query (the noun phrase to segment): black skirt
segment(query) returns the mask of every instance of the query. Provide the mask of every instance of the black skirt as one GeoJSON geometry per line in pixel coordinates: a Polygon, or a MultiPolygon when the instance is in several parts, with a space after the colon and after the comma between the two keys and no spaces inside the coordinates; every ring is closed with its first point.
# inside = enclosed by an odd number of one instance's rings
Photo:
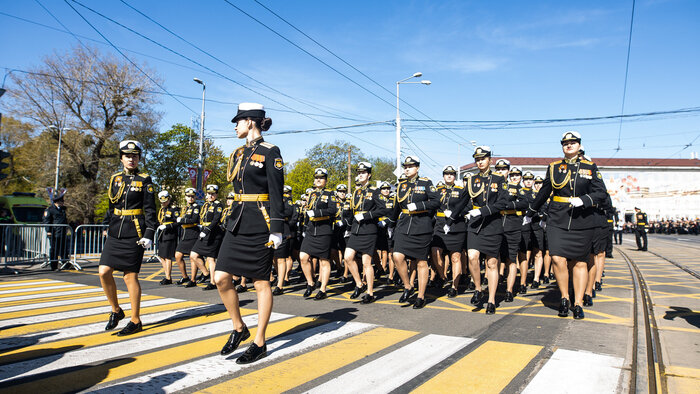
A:
{"type": "Polygon", "coordinates": [[[532,229],[530,232],[531,236],[530,237],[529,249],[532,250],[536,249],[544,251],[545,249],[545,238],[544,229],[540,228],[536,230],[532,229]]]}
{"type": "Polygon", "coordinates": [[[274,258],[286,258],[291,256],[292,239],[290,238],[284,238],[282,242],[278,248],[274,250],[273,254],[274,258]]]}
{"type": "Polygon", "coordinates": [[[249,234],[236,234],[226,231],[219,251],[219,255],[216,266],[216,271],[222,271],[236,276],[262,280],[269,280],[272,267],[273,249],[265,245],[269,239],[269,233],[249,234]]]}
{"type": "Polygon", "coordinates": [[[316,258],[328,260],[330,257],[330,252],[332,237],[330,234],[326,235],[320,235],[316,236],[307,234],[303,239],[301,246],[300,251],[309,255],[316,258]]]}
{"type": "Polygon", "coordinates": [[[204,257],[213,258],[217,259],[222,240],[222,235],[219,233],[215,234],[211,234],[203,239],[197,239],[197,240],[192,248],[192,252],[194,252],[204,257]]]}
{"type": "Polygon", "coordinates": [[[407,258],[411,258],[419,261],[423,261],[427,260],[432,239],[432,233],[415,235],[399,234],[394,233],[394,243],[393,252],[404,254],[407,258]]]}
{"type": "Polygon", "coordinates": [[[517,255],[520,248],[522,237],[522,231],[518,230],[519,231],[513,231],[505,232],[502,237],[501,245],[499,253],[501,261],[506,261],[506,259],[513,263],[517,263],[517,255]]]}
{"type": "Polygon", "coordinates": [[[531,245],[532,241],[533,233],[529,226],[524,226],[521,232],[521,240],[519,244],[519,251],[524,253],[531,249],[531,245]]]}
{"type": "Polygon", "coordinates": [[[480,253],[489,257],[498,257],[500,251],[503,235],[498,233],[489,235],[479,234],[469,231],[467,234],[468,249],[474,249],[479,251],[480,253]]]}
{"type": "Polygon", "coordinates": [[[595,229],[569,230],[552,226],[548,226],[547,231],[548,246],[551,256],[559,256],[578,261],[588,261],[595,233],[595,229]]]}
{"type": "Polygon", "coordinates": [[[175,254],[177,246],[177,239],[172,240],[160,241],[158,244],[158,251],[157,255],[162,258],[167,259],[174,259],[175,254]]]}
{"type": "Polygon", "coordinates": [[[431,245],[431,247],[436,247],[446,251],[450,253],[459,252],[463,250],[465,243],[466,233],[462,232],[454,233],[451,232],[447,234],[438,231],[434,233],[431,245]]]}
{"type": "Polygon", "coordinates": [[[184,255],[189,255],[194,245],[197,240],[197,238],[192,238],[194,239],[190,239],[180,240],[177,245],[176,252],[180,252],[184,255]]]}
{"type": "Polygon", "coordinates": [[[361,255],[361,254],[373,256],[376,250],[377,234],[351,234],[347,243],[346,248],[351,249],[355,251],[357,255],[361,255]]]}
{"type": "Polygon", "coordinates": [[[377,233],[376,236],[376,244],[375,248],[378,250],[387,251],[389,250],[389,241],[388,234],[386,230],[387,229],[379,228],[377,233]]]}
{"type": "Polygon", "coordinates": [[[591,253],[595,255],[606,251],[607,244],[608,240],[608,236],[609,232],[607,226],[606,228],[596,227],[594,233],[594,239],[592,245],[591,253]]]}
{"type": "Polygon", "coordinates": [[[145,249],[136,243],[139,239],[138,237],[126,238],[120,239],[108,236],[105,242],[100,259],[99,265],[103,265],[108,266],[120,271],[127,272],[140,272],[141,266],[145,249]]]}

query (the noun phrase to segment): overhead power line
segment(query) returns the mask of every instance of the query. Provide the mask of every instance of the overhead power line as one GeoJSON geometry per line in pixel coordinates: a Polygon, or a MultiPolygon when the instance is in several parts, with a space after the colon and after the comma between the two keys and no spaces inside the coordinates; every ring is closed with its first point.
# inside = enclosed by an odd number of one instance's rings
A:
{"type": "Polygon", "coordinates": [[[632,37],[633,29],[634,16],[635,4],[635,0],[632,0],[632,6],[630,23],[629,30],[628,43],[626,61],[625,74],[623,86],[623,91],[621,107],[621,113],[619,129],[618,134],[618,142],[616,152],[615,154],[621,149],[620,140],[622,129],[623,118],[626,96],[627,83],[628,79],[629,65],[630,58],[632,37]]]}

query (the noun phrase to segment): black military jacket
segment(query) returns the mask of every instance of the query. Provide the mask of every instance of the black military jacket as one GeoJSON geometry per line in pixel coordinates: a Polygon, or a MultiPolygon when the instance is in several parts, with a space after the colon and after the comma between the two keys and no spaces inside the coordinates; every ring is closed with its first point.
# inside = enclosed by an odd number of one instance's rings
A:
{"type": "Polygon", "coordinates": [[[180,208],[169,204],[168,208],[160,208],[158,215],[158,220],[161,225],[165,225],[166,227],[161,233],[160,239],[164,241],[176,240],[178,235],[178,231],[179,229],[176,221],[180,214],[180,208]]]}
{"type": "MultiPolygon", "coordinates": [[[[543,206],[532,218],[532,223],[524,224],[522,228],[523,231],[533,230],[537,230],[541,229],[539,222],[543,219],[544,214],[542,212],[543,206]]],[[[530,188],[522,187],[521,190],[523,196],[527,203],[528,207],[533,203],[536,198],[537,194],[534,189],[530,188]]],[[[527,213],[527,206],[525,209],[525,213],[527,213]]]]}
{"type": "Polygon", "coordinates": [[[608,216],[607,211],[612,209],[612,202],[608,193],[607,192],[603,202],[595,205],[594,210],[597,222],[597,226],[603,228],[607,229],[609,227],[608,220],[608,216]]]}
{"type": "Polygon", "coordinates": [[[351,207],[350,199],[346,197],[343,201],[336,197],[337,208],[336,217],[335,228],[343,231],[350,230],[353,220],[352,205],[351,207]]]}
{"type": "Polygon", "coordinates": [[[122,170],[112,175],[108,187],[109,206],[104,219],[102,223],[108,225],[108,235],[115,238],[146,238],[152,240],[157,226],[157,214],[154,194],[155,190],[151,178],[148,174],[141,172],[137,169],[132,174],[122,170]]]}
{"type": "Polygon", "coordinates": [[[295,206],[290,196],[284,195],[283,198],[283,202],[284,208],[283,213],[284,217],[283,228],[283,236],[287,237],[291,236],[292,232],[292,223],[296,221],[297,217],[297,211],[295,206]]]}
{"type": "MultiPolygon", "coordinates": [[[[436,188],[440,198],[441,205],[436,213],[436,219],[434,229],[434,233],[444,233],[444,226],[446,222],[445,210],[450,211],[457,208],[457,205],[467,191],[463,187],[455,185],[451,186],[446,185],[436,188]]],[[[451,222],[450,229],[450,233],[459,233],[466,232],[466,223],[464,219],[464,208],[462,212],[452,212],[455,219],[451,222]]]]}
{"type": "Polygon", "coordinates": [[[505,232],[522,231],[522,227],[524,212],[528,208],[529,204],[525,192],[519,183],[507,182],[507,187],[506,202],[505,209],[501,211],[503,227],[505,232]]]}
{"type": "Polygon", "coordinates": [[[551,195],[551,199],[548,210],[547,225],[567,229],[588,229],[597,227],[593,206],[604,201],[607,191],[601,175],[597,167],[593,162],[578,157],[570,160],[563,159],[550,163],[544,182],[535,200],[530,206],[527,215],[532,217],[551,195]],[[567,199],[573,197],[580,197],[584,206],[575,208],[567,201],[558,201],[558,199],[567,199]]]}
{"type": "Polygon", "coordinates": [[[332,224],[335,220],[337,209],[336,198],[334,192],[328,189],[314,189],[307,197],[307,203],[304,209],[304,215],[306,218],[306,224],[305,231],[307,235],[332,235],[332,224]],[[305,213],[310,210],[314,213],[314,217],[310,217],[305,213]]]}
{"type": "Polygon", "coordinates": [[[389,219],[391,223],[395,226],[395,234],[403,234],[412,235],[432,233],[434,228],[433,221],[433,211],[440,207],[440,198],[432,182],[428,177],[416,177],[412,179],[406,179],[399,182],[394,199],[393,211],[389,219]],[[409,212],[408,207],[409,203],[415,203],[418,209],[413,212],[409,212]]]}
{"type": "Polygon", "coordinates": [[[232,182],[234,194],[245,196],[250,195],[267,195],[267,198],[260,198],[267,201],[234,201],[226,228],[230,231],[242,234],[253,234],[269,232],[276,233],[283,233],[285,220],[283,196],[284,172],[284,164],[278,147],[265,141],[261,137],[237,149],[229,158],[228,180],[232,182]]]}
{"type": "Polygon", "coordinates": [[[224,213],[224,209],[223,204],[218,200],[211,202],[205,202],[202,207],[200,213],[200,231],[205,233],[208,237],[221,235],[221,223],[224,213]]]}
{"type": "Polygon", "coordinates": [[[467,231],[487,235],[499,234],[503,233],[503,224],[501,220],[500,212],[506,208],[508,191],[506,181],[504,177],[489,170],[484,173],[475,174],[466,180],[466,190],[451,217],[447,222],[450,224],[462,210],[468,211],[474,209],[479,209],[481,213],[478,217],[470,219],[467,225],[467,231]]]}
{"type": "Polygon", "coordinates": [[[182,234],[182,240],[189,240],[198,238],[200,230],[198,226],[200,221],[200,206],[195,202],[190,204],[184,212],[179,223],[178,223],[184,230],[182,234]]]}
{"type": "Polygon", "coordinates": [[[646,229],[648,224],[647,216],[646,213],[639,211],[641,212],[639,212],[635,214],[636,222],[636,227],[639,229],[646,229]]]}
{"type": "MultiPolygon", "coordinates": [[[[66,211],[65,207],[58,207],[52,203],[45,211],[42,220],[42,224],[67,224],[67,218],[66,211]]],[[[58,226],[56,227],[51,227],[45,228],[47,232],[55,233],[58,235],[65,233],[66,228],[62,226],[58,226]]]]}
{"type": "Polygon", "coordinates": [[[377,223],[379,218],[391,214],[391,210],[387,209],[385,202],[381,197],[381,193],[379,188],[369,186],[369,183],[354,190],[350,202],[352,209],[352,221],[351,234],[361,235],[366,234],[377,234],[377,223]],[[359,223],[354,216],[354,215],[361,213],[363,217],[359,223]]]}

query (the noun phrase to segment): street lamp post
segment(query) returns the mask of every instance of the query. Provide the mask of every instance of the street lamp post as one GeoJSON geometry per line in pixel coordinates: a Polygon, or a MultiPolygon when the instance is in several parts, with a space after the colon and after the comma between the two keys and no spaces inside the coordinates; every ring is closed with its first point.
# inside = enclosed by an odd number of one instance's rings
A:
{"type": "Polygon", "coordinates": [[[416,72],[411,76],[404,79],[396,82],[396,164],[395,175],[398,177],[401,170],[401,154],[400,150],[401,144],[400,140],[401,124],[400,111],[399,84],[419,84],[430,85],[431,81],[427,80],[423,80],[419,82],[406,82],[410,79],[414,78],[418,78],[422,76],[422,72],[416,72]]]}
{"type": "Polygon", "coordinates": [[[54,186],[54,191],[55,193],[58,189],[60,166],[61,149],[62,143],[62,132],[67,129],[58,127],[54,125],[50,125],[48,129],[58,130],[59,136],[57,152],[56,165],[55,179],[54,186]]]}
{"type": "Polygon", "coordinates": [[[202,80],[198,78],[192,79],[197,83],[202,85],[203,88],[202,93],[202,107],[200,123],[200,131],[199,146],[198,161],[197,188],[198,192],[203,189],[203,169],[204,165],[203,154],[203,136],[205,116],[205,100],[206,84],[202,80]]]}

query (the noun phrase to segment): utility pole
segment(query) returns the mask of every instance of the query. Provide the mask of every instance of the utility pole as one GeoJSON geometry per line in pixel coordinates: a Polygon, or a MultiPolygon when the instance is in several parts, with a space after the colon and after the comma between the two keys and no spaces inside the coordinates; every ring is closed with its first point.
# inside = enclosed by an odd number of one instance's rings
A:
{"type": "Polygon", "coordinates": [[[205,116],[205,101],[206,85],[202,80],[198,78],[192,79],[197,83],[202,85],[202,107],[200,125],[199,147],[198,158],[197,190],[197,194],[204,190],[203,177],[204,158],[203,153],[203,136],[205,116]]]}
{"type": "Polygon", "coordinates": [[[351,158],[352,160],[351,153],[351,148],[348,148],[348,153],[347,172],[347,182],[348,190],[354,190],[350,188],[354,187],[353,186],[351,183],[351,158]]]}

